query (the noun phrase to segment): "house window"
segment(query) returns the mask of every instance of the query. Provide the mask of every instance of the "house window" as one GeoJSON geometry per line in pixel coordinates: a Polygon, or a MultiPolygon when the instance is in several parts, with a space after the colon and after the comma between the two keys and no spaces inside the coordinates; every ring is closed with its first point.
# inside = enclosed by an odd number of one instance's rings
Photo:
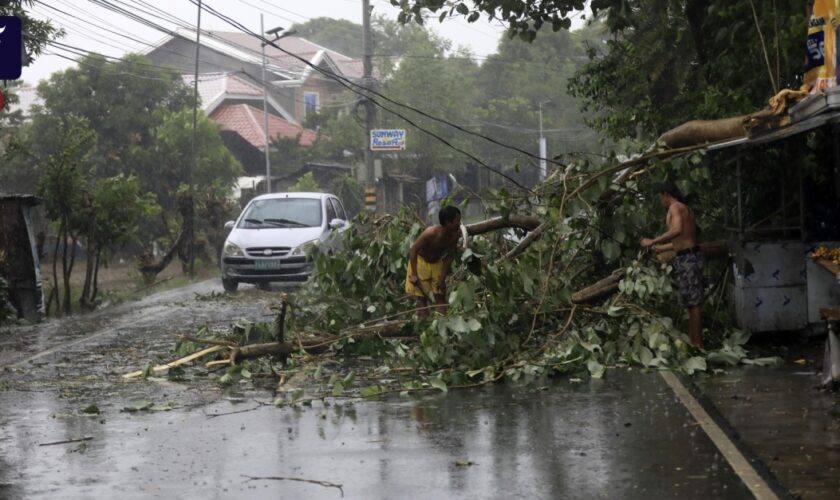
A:
{"type": "Polygon", "coordinates": [[[304,117],[313,113],[317,113],[319,108],[319,94],[314,92],[304,92],[304,117]]]}

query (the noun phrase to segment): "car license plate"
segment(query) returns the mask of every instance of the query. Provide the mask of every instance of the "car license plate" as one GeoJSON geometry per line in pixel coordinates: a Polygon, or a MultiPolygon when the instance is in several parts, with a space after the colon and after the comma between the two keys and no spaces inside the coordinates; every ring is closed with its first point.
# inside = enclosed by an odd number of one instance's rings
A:
{"type": "Polygon", "coordinates": [[[255,260],[255,270],[275,270],[280,269],[281,265],[281,260],[277,259],[262,259],[258,260],[255,260]]]}

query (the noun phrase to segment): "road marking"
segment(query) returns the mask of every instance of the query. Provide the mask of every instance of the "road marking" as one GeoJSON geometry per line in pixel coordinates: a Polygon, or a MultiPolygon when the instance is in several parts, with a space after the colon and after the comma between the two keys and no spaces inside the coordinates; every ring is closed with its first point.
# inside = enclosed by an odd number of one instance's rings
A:
{"type": "Polygon", "coordinates": [[[758,473],[721,428],[713,420],[697,400],[674,374],[668,371],[659,371],[662,377],[725,458],[736,473],[756,498],[760,500],[778,500],[778,496],[758,473]]]}

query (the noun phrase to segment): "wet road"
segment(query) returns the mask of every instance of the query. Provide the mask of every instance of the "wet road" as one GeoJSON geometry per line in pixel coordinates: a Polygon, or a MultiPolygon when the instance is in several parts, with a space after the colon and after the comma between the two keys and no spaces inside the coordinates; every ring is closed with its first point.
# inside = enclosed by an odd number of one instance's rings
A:
{"type": "Polygon", "coordinates": [[[85,317],[16,330],[0,338],[0,361],[7,369],[0,373],[0,498],[296,498],[640,498],[750,498],[754,496],[701,426],[658,373],[611,369],[606,380],[581,381],[557,380],[543,387],[498,387],[378,401],[345,402],[290,409],[258,404],[272,401],[272,392],[217,387],[214,383],[141,380],[125,381],[120,375],[139,368],[137,359],[170,358],[174,334],[193,332],[201,324],[221,324],[240,317],[261,320],[273,295],[245,289],[245,300],[225,301],[207,295],[222,288],[218,282],[205,282],[85,317]],[[171,402],[176,410],[134,413],[121,411],[139,397],[163,407],[171,402]],[[99,415],[84,415],[81,410],[95,403],[99,415]],[[90,440],[63,444],[39,445],[86,437],[90,440]]]}

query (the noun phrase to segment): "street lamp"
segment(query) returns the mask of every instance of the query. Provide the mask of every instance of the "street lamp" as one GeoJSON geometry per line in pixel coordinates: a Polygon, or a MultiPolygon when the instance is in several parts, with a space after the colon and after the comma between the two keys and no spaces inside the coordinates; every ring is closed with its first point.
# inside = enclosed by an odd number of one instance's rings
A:
{"type": "Polygon", "coordinates": [[[541,181],[545,180],[547,173],[547,162],[546,158],[547,154],[546,141],[543,132],[543,127],[542,106],[551,102],[550,100],[547,100],[539,102],[539,131],[540,135],[539,140],[539,151],[540,161],[539,180],[541,181]]]}
{"type": "Polygon", "coordinates": [[[271,40],[261,42],[262,52],[262,68],[263,98],[264,124],[265,148],[266,180],[266,193],[271,193],[270,166],[270,147],[268,123],[267,98],[267,93],[268,83],[266,79],[266,67],[267,63],[265,49],[266,45],[274,43],[284,37],[294,34],[295,31],[287,32],[280,34],[285,29],[281,27],[276,27],[264,32],[263,19],[263,14],[261,14],[261,30],[264,36],[269,34],[275,37],[271,40]]]}

